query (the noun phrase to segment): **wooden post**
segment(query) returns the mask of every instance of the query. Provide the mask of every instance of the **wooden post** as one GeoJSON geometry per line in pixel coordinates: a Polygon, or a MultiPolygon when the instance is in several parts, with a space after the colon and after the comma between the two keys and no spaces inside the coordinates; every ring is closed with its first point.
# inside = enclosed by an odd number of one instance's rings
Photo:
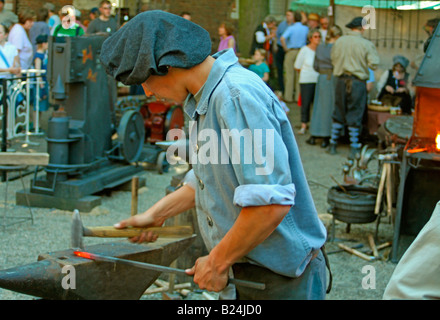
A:
{"type": "Polygon", "coordinates": [[[131,216],[133,216],[137,214],[138,210],[138,195],[139,181],[139,177],[135,176],[132,179],[131,190],[132,194],[131,192],[131,216]]]}
{"type": "Polygon", "coordinates": [[[331,27],[335,25],[335,2],[334,0],[330,0],[330,4],[328,9],[329,23],[329,27],[331,27]]]}

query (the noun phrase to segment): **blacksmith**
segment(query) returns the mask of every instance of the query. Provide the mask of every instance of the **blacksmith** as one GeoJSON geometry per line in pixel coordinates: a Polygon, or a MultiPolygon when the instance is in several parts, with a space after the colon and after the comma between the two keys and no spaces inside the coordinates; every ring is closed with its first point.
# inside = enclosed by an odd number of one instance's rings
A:
{"type": "MultiPolygon", "coordinates": [[[[233,161],[210,154],[210,161],[193,163],[193,168],[185,178],[186,184],[160,200],[142,214],[120,222],[116,226],[120,228],[131,226],[161,226],[166,219],[195,207],[202,236],[210,255],[200,257],[192,268],[187,270],[199,287],[211,291],[223,291],[221,297],[243,299],[325,299],[326,281],[325,260],[321,249],[326,239],[326,231],[317,214],[304,172],[297,146],[290,124],[277,98],[259,77],[241,66],[233,50],[222,51],[211,56],[211,42],[209,33],[199,26],[176,15],[160,11],[148,11],[138,15],[103,43],[101,58],[109,73],[125,85],[142,84],[145,92],[184,104],[184,109],[194,123],[190,130],[196,130],[197,139],[191,146],[195,153],[200,153],[208,142],[204,133],[215,133],[218,150],[235,150],[242,157],[245,147],[240,141],[242,137],[232,134],[226,139],[221,134],[235,130],[242,133],[250,132],[253,140],[257,140],[257,132],[265,134],[266,143],[276,147],[276,154],[265,154],[266,159],[275,158],[274,166],[263,167],[255,161],[233,161]],[[257,290],[226,285],[228,277],[266,283],[266,290],[257,290]]],[[[146,234],[131,241],[156,240],[154,235],[146,234]]]]}
{"type": "Polygon", "coordinates": [[[347,34],[339,38],[332,47],[331,56],[332,63],[334,67],[333,73],[336,78],[335,99],[335,105],[329,149],[329,154],[335,154],[338,139],[345,125],[348,129],[350,140],[350,151],[349,158],[354,159],[356,153],[360,151],[361,145],[359,138],[362,125],[362,120],[367,103],[367,91],[366,82],[369,78],[369,72],[368,68],[375,70],[379,63],[379,57],[376,49],[373,43],[363,37],[363,17],[356,17],[350,23],[345,26],[351,30],[347,34]]]}

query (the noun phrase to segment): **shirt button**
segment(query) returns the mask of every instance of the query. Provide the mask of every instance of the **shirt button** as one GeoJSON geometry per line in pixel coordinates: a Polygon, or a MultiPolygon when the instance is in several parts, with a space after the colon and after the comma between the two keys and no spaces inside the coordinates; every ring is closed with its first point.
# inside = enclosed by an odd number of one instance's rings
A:
{"type": "Polygon", "coordinates": [[[207,221],[209,226],[212,227],[213,225],[213,221],[211,217],[207,217],[207,221]]]}
{"type": "Polygon", "coordinates": [[[198,182],[198,183],[201,190],[205,189],[204,188],[204,184],[202,180],[200,178],[198,182]]]}

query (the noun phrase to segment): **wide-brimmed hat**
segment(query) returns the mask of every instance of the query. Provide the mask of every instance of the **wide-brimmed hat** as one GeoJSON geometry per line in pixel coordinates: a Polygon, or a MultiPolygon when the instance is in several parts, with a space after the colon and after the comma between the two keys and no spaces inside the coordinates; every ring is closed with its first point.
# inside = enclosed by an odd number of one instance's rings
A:
{"type": "Polygon", "coordinates": [[[310,13],[307,18],[309,20],[319,21],[320,19],[319,15],[315,13],[310,13]]]}
{"type": "Polygon", "coordinates": [[[140,84],[146,81],[150,75],[166,75],[169,67],[174,67],[188,69],[201,63],[210,55],[212,46],[210,35],[207,31],[198,25],[177,15],[158,10],[141,12],[102,43],[101,60],[106,69],[107,73],[126,85],[140,84]]]}
{"type": "Polygon", "coordinates": [[[358,28],[363,26],[363,17],[355,17],[351,22],[346,25],[346,27],[351,29],[354,28],[358,28]]]}

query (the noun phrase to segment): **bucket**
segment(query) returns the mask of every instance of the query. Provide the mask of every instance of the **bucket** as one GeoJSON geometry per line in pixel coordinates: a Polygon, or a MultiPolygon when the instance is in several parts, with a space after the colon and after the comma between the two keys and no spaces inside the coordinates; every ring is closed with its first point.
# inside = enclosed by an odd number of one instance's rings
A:
{"type": "Polygon", "coordinates": [[[335,219],[350,224],[361,224],[370,223],[376,220],[377,216],[374,212],[376,203],[377,189],[372,187],[357,185],[343,185],[344,189],[348,192],[344,192],[340,186],[334,186],[329,189],[327,197],[327,201],[330,206],[328,212],[333,215],[335,219]]]}

